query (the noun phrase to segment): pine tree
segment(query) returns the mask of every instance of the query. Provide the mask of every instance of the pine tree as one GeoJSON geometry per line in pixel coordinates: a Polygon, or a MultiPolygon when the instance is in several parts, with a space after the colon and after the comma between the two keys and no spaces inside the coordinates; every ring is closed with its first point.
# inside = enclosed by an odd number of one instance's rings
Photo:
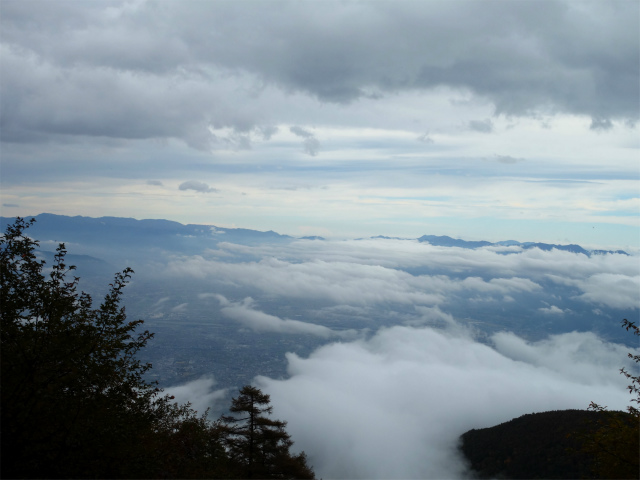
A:
{"type": "Polygon", "coordinates": [[[223,416],[222,421],[226,430],[226,443],[231,460],[238,468],[238,476],[246,478],[290,478],[313,479],[314,475],[311,469],[307,466],[304,452],[298,455],[292,455],[289,450],[293,443],[285,430],[286,422],[271,419],[266,416],[272,413],[269,396],[254,386],[245,386],[240,391],[240,395],[232,400],[230,411],[237,416],[223,416]]]}

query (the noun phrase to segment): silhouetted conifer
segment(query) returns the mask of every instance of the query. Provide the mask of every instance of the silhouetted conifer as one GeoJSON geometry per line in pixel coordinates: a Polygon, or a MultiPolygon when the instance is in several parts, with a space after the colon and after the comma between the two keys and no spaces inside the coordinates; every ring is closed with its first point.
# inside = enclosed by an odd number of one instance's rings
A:
{"type": "Polygon", "coordinates": [[[290,454],[289,450],[293,443],[285,430],[286,422],[271,419],[266,416],[272,413],[269,396],[253,386],[245,386],[240,391],[240,395],[232,400],[230,411],[236,416],[222,416],[227,433],[225,440],[230,458],[240,468],[239,475],[244,478],[290,478],[311,479],[315,477],[313,473],[306,463],[306,457],[304,453],[295,456],[290,454]]]}

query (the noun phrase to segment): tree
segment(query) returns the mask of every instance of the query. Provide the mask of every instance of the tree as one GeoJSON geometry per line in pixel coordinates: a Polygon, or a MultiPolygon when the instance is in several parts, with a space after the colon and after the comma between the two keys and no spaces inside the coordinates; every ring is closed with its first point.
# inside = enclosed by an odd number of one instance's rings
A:
{"type": "Polygon", "coordinates": [[[29,238],[24,231],[34,222],[18,218],[0,239],[0,292],[1,384],[0,391],[1,409],[2,477],[128,477],[146,475],[153,467],[153,456],[142,450],[162,423],[169,424],[192,415],[187,406],[177,406],[154,385],[145,381],[143,375],[152,365],[141,363],[135,356],[153,335],[147,331],[135,333],[142,321],[127,321],[124,308],[119,305],[123,291],[133,272],[130,268],[117,274],[101,305],[93,309],[91,295],[77,291],[79,278],[67,279],[75,267],[65,265],[65,244],[59,245],[47,276],[45,262],[36,257],[38,242],[29,238]]]}
{"type": "MultiPolygon", "coordinates": [[[[631,384],[627,387],[630,394],[635,395],[635,398],[631,399],[631,402],[635,403],[640,407],[640,372],[635,377],[623,367],[620,371],[626,378],[631,380],[631,384]]],[[[640,327],[636,326],[634,322],[631,322],[624,318],[622,325],[628,332],[630,329],[635,336],[640,336],[640,327]]],[[[626,408],[629,413],[637,418],[640,418],[640,412],[637,408],[630,405],[626,408]]],[[[635,355],[631,353],[628,353],[628,357],[632,359],[636,363],[640,363],[640,355],[635,355]]]]}
{"type": "MultiPolygon", "coordinates": [[[[632,405],[627,407],[627,412],[608,411],[607,407],[591,402],[589,410],[606,413],[606,418],[600,422],[600,427],[588,440],[585,444],[585,448],[594,458],[596,474],[601,478],[640,478],[640,464],[639,460],[640,444],[640,410],[632,405]]],[[[628,387],[629,393],[636,396],[630,402],[640,405],[640,373],[635,376],[623,367],[619,372],[632,382],[628,387]]],[[[640,336],[640,328],[633,322],[624,319],[621,326],[636,336],[640,336]]],[[[640,356],[629,353],[628,357],[636,363],[640,363],[640,356]]]]}
{"type": "Polygon", "coordinates": [[[189,404],[179,406],[154,383],[147,382],[143,375],[152,367],[137,360],[137,354],[154,335],[146,331],[138,332],[143,320],[129,321],[120,302],[124,289],[133,273],[129,268],[117,274],[100,306],[94,309],[91,295],[77,291],[79,279],[67,277],[76,267],[65,265],[65,244],[59,245],[50,269],[37,255],[38,242],[28,237],[25,232],[34,222],[18,218],[0,238],[0,330],[1,474],[2,478],[243,478],[253,475],[275,478],[314,478],[303,453],[294,457],[288,453],[292,443],[284,428],[287,423],[265,418],[263,414],[270,413],[269,396],[252,387],[245,387],[232,406],[232,413],[249,413],[248,421],[231,417],[215,422],[207,421],[207,413],[199,417],[189,404]]]}
{"type": "Polygon", "coordinates": [[[289,478],[314,479],[314,473],[306,463],[306,456],[303,452],[298,455],[292,455],[289,450],[293,443],[285,430],[286,422],[265,417],[273,412],[269,396],[253,386],[245,386],[239,391],[240,395],[232,400],[230,411],[238,416],[223,416],[222,421],[226,430],[226,437],[225,442],[231,459],[239,469],[237,475],[246,478],[289,478]]]}
{"type": "Polygon", "coordinates": [[[199,417],[194,415],[169,425],[164,431],[153,437],[153,442],[147,446],[148,450],[156,453],[156,460],[155,477],[172,479],[177,478],[185,479],[190,478],[234,478],[233,469],[222,441],[224,433],[217,422],[211,422],[206,419],[206,415],[199,417]]]}

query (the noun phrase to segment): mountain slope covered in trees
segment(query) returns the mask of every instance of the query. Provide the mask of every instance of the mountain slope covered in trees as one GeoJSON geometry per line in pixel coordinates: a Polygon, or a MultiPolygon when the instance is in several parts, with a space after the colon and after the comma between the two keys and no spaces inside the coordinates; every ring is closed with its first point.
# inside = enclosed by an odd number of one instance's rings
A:
{"type": "MultiPolygon", "coordinates": [[[[626,411],[610,411],[605,407],[592,402],[588,410],[567,410],[528,414],[496,426],[478,430],[470,430],[461,436],[460,449],[468,461],[470,469],[480,478],[565,478],[640,479],[640,410],[632,404],[640,405],[640,376],[637,369],[630,371],[623,367],[619,372],[631,382],[627,388],[633,397],[626,411]]],[[[635,336],[640,336],[640,327],[625,318],[621,326],[635,336]]],[[[636,363],[640,363],[640,355],[628,353],[628,357],[636,363]]]]}
{"type": "Polygon", "coordinates": [[[619,420],[630,426],[637,424],[637,419],[627,412],[603,412],[584,410],[562,410],[539,413],[527,414],[494,427],[470,430],[461,436],[461,450],[468,461],[471,468],[479,478],[539,479],[610,478],[638,478],[637,458],[638,453],[637,438],[635,445],[631,443],[615,452],[620,458],[615,477],[603,472],[598,472],[598,458],[592,450],[591,442],[598,431],[611,425],[612,421],[619,420]]]}

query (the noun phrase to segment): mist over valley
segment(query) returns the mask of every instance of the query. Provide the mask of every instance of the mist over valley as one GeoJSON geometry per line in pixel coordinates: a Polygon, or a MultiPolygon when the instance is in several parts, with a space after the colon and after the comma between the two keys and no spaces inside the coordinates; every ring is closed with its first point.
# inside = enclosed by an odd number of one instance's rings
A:
{"type": "MultiPolygon", "coordinates": [[[[65,242],[68,263],[77,265],[80,287],[100,299],[113,273],[130,265],[136,272],[123,300],[129,317],[144,319],[144,328],[156,333],[140,356],[154,365],[148,376],[180,401],[190,401],[197,410],[220,414],[239,387],[253,382],[271,395],[277,417],[286,419],[297,449],[305,449],[318,476],[326,478],[450,478],[464,475],[465,468],[457,450],[458,437],[467,430],[492,426],[527,413],[561,409],[585,409],[592,401],[622,410],[629,403],[625,380],[617,374],[620,366],[632,367],[626,353],[638,350],[633,338],[620,328],[621,318],[638,318],[640,274],[637,254],[622,252],[589,252],[579,247],[492,243],[446,246],[419,239],[372,238],[347,240],[301,239],[270,232],[180,224],[163,220],[71,217],[39,214],[30,234],[40,240],[40,255],[50,261],[56,243],[65,242]]],[[[13,219],[2,217],[3,227],[13,219]]]]}

